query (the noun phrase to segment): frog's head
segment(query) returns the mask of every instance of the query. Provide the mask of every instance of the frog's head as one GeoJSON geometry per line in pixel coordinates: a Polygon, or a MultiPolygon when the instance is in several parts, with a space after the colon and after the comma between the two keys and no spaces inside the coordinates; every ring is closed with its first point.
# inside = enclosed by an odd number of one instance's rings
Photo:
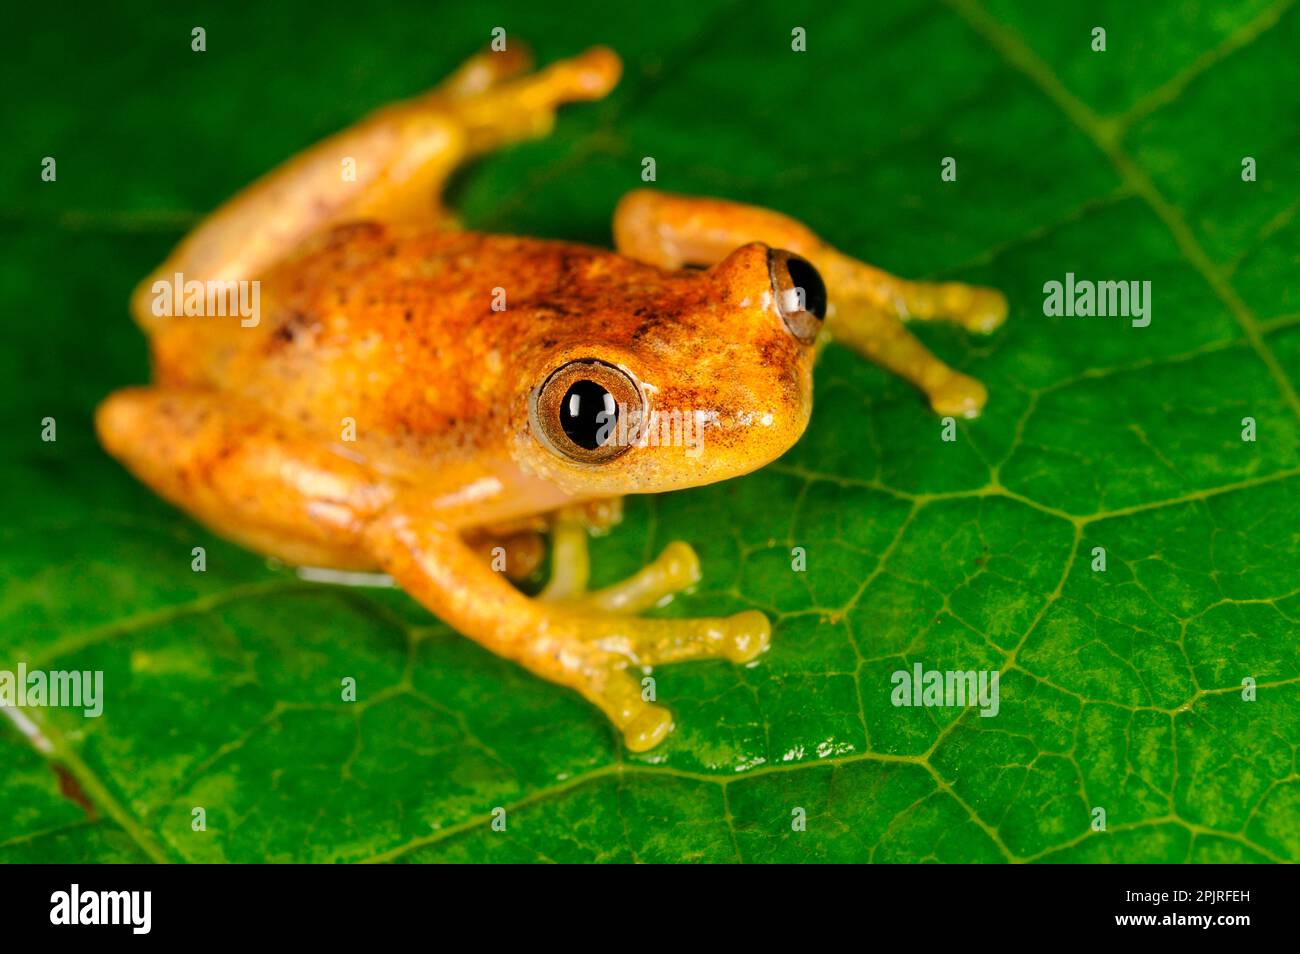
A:
{"type": "Polygon", "coordinates": [[[739,248],[709,270],[666,273],[648,268],[631,276],[626,299],[617,298],[569,329],[553,348],[528,363],[527,422],[521,424],[515,450],[522,465],[569,493],[586,497],[663,491],[706,484],[753,471],[783,454],[802,435],[810,415],[814,343],[827,310],[826,288],[812,264],[794,254],[755,243],[739,248]]]}

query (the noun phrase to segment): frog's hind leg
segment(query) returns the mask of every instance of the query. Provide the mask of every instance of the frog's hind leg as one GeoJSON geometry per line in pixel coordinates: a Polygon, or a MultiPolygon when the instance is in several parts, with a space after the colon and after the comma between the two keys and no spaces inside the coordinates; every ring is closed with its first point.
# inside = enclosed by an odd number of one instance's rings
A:
{"type": "Polygon", "coordinates": [[[530,54],[517,45],[508,52],[478,54],[435,90],[380,109],[353,126],[296,155],[233,197],[200,223],[132,294],[132,312],[146,330],[159,320],[152,314],[153,286],[180,273],[186,282],[255,280],[313,236],[350,221],[367,220],[433,230],[455,224],[439,201],[447,177],[469,157],[519,140],[544,135],[552,128],[556,109],[566,102],[599,99],[615,85],[622,67],[615,53],[599,47],[531,74],[518,75],[530,66],[530,54]]]}
{"type": "Polygon", "coordinates": [[[615,213],[614,234],[619,251],[665,268],[715,264],[739,246],[754,240],[789,250],[809,260],[822,275],[828,290],[827,333],[832,337],[923,390],[937,414],[973,417],[983,408],[987,395],[981,383],[952,369],[929,352],[902,324],[911,319],[952,321],[973,332],[990,333],[1006,319],[1006,298],[996,290],[957,283],[910,282],[840,253],[799,222],[779,213],[738,203],[639,190],[624,197],[615,213]]]}
{"type": "Polygon", "coordinates": [[[95,424],[102,446],[155,492],[218,533],[249,548],[297,566],[363,571],[377,568],[357,540],[362,523],[385,505],[391,494],[363,465],[334,453],[319,441],[294,435],[290,427],[227,394],[197,390],[158,388],[128,388],[113,393],[96,409],[95,424]]]}

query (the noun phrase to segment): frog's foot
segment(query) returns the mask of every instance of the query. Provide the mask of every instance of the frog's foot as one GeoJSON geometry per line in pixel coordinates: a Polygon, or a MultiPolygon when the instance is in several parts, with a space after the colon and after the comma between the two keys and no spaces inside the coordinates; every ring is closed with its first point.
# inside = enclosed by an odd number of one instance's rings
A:
{"type": "MultiPolygon", "coordinates": [[[[364,535],[365,551],[413,596],[462,633],[543,678],[574,689],[605,713],[621,732],[630,751],[644,751],[658,744],[672,728],[672,715],[655,701],[653,681],[646,682],[645,667],[712,657],[744,664],[762,653],[770,643],[770,624],[763,614],[750,610],[727,618],[649,619],[623,615],[623,611],[696,576],[696,564],[679,546],[654,563],[650,583],[640,573],[625,583],[620,600],[609,595],[616,587],[590,594],[570,593],[564,598],[529,599],[485,565],[454,530],[440,527],[421,511],[422,500],[402,500],[367,525],[364,535]]],[[[581,568],[569,580],[569,590],[586,580],[581,568]]]]}
{"type": "MultiPolygon", "coordinates": [[[[551,64],[539,71],[503,82],[489,82],[474,94],[450,101],[451,109],[466,133],[469,153],[481,153],[517,141],[546,135],[553,128],[557,108],[564,103],[602,99],[616,84],[621,74],[621,61],[613,51],[604,47],[594,47],[577,56],[551,64]]],[[[517,71],[517,61],[496,68],[498,77],[507,75],[506,70],[517,71]]],[[[505,56],[502,54],[481,54],[481,56],[505,56]]],[[[475,83],[461,84],[473,88],[475,83]]]]}
{"type": "Polygon", "coordinates": [[[904,327],[898,317],[876,304],[861,299],[844,298],[828,317],[831,337],[867,358],[906,379],[925,394],[934,412],[942,416],[974,418],[981,412],[987,400],[987,391],[981,382],[953,369],[934,355],[904,327]]]}
{"type": "Polygon", "coordinates": [[[692,547],[681,541],[670,543],[657,558],[629,577],[610,586],[594,591],[587,590],[590,570],[586,525],[571,515],[562,514],[558,517],[552,533],[551,578],[539,598],[582,612],[617,614],[638,614],[659,605],[668,598],[698,583],[700,578],[700,563],[692,547]]]}
{"type": "Polygon", "coordinates": [[[770,643],[770,623],[762,613],[748,610],[726,618],[648,619],[611,615],[570,614],[562,609],[559,618],[568,623],[563,628],[573,635],[564,640],[538,646],[547,655],[546,667],[529,666],[543,676],[571,685],[602,710],[622,733],[628,749],[637,753],[655,747],[667,734],[673,725],[670,711],[654,702],[653,680],[647,679],[650,667],[699,659],[725,659],[734,663],[748,663],[767,649],[770,643]]]}
{"type": "Polygon", "coordinates": [[[483,50],[475,54],[430,93],[430,97],[443,97],[451,99],[462,99],[482,93],[506,80],[532,69],[534,61],[532,52],[528,45],[516,40],[509,40],[506,49],[501,51],[483,50]]]}
{"type": "Polygon", "coordinates": [[[980,382],[951,368],[932,353],[902,325],[909,320],[949,321],[975,333],[988,334],[1002,324],[1007,315],[1007,301],[1000,291],[954,282],[917,282],[899,278],[823,245],[819,259],[832,295],[826,326],[829,336],[902,377],[925,393],[933,410],[939,415],[974,418],[981,412],[987,400],[987,391],[980,382]]]}
{"type": "Polygon", "coordinates": [[[696,659],[721,658],[739,664],[753,660],[770,646],[770,623],[762,613],[748,610],[728,618],[698,619],[643,619],[634,617],[700,581],[700,563],[692,547],[681,541],[670,543],[657,558],[627,579],[598,590],[588,591],[589,563],[586,520],[572,510],[559,513],[552,531],[552,576],[539,599],[572,616],[581,646],[576,651],[579,667],[596,695],[593,699],[622,731],[631,751],[643,751],[656,745],[673,726],[669,712],[646,698],[646,684],[634,678],[631,670],[696,659]]]}
{"type": "Polygon", "coordinates": [[[699,559],[692,547],[683,541],[674,541],[666,546],[658,557],[627,578],[609,586],[573,597],[570,601],[575,605],[612,614],[637,614],[660,605],[673,596],[694,586],[701,578],[699,559]]]}
{"type": "Polygon", "coordinates": [[[1002,292],[957,282],[913,282],[893,275],[823,245],[818,259],[831,294],[826,330],[836,340],[922,389],[937,416],[978,417],[989,397],[981,382],[947,366],[905,328],[903,321],[948,321],[980,334],[989,334],[1006,320],[1006,299],[1002,292]]]}
{"type": "Polygon", "coordinates": [[[886,285],[884,291],[892,300],[892,308],[902,320],[936,320],[953,322],[974,333],[989,334],[998,328],[1006,319],[1008,310],[1007,300],[1001,292],[991,288],[954,282],[916,282],[894,279],[892,285],[886,285]]]}

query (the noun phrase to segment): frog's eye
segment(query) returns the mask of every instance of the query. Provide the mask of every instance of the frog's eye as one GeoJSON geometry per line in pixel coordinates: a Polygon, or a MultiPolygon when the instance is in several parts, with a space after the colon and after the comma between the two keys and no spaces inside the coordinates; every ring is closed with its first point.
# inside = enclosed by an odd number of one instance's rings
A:
{"type": "Polygon", "coordinates": [[[635,434],[635,427],[619,426],[640,420],[642,409],[641,393],[628,374],[606,362],[590,359],[573,361],[554,371],[530,397],[530,420],[534,431],[548,449],[570,459],[586,463],[605,462],[625,452],[632,442],[620,438],[627,433],[635,434]]]}
{"type": "Polygon", "coordinates": [[[827,295],[825,285],[819,273],[807,260],[781,249],[771,249],[768,256],[770,277],[777,308],[789,331],[802,342],[809,344],[815,340],[825,317],[827,308],[827,295]]]}

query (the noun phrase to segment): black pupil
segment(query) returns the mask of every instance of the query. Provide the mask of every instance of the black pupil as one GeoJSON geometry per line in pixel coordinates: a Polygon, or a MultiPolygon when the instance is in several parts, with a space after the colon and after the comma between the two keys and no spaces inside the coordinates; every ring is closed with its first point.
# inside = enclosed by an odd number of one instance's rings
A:
{"type": "Polygon", "coordinates": [[[590,380],[580,380],[571,385],[565,395],[560,412],[561,422],[565,434],[576,444],[588,450],[594,450],[606,443],[612,437],[617,414],[617,408],[613,396],[602,386],[590,380]]]}
{"type": "Polygon", "coordinates": [[[801,258],[791,257],[786,263],[793,285],[803,291],[804,309],[819,319],[825,319],[827,303],[826,288],[817,270],[807,261],[801,258]]]}

